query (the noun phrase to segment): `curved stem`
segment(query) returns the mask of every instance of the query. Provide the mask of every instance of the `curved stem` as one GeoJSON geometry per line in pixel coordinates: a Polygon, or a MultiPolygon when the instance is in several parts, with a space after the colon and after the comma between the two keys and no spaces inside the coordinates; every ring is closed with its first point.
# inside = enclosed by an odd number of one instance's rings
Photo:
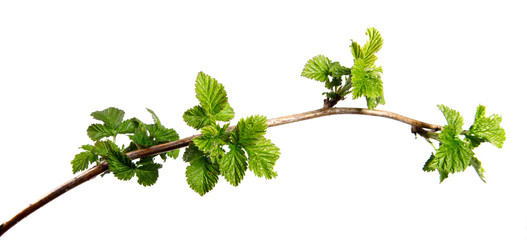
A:
{"type": "MultiPolygon", "coordinates": [[[[420,136],[422,131],[427,132],[433,132],[442,130],[442,126],[428,123],[409,118],[399,114],[381,110],[374,110],[359,108],[323,108],[317,110],[296,114],[270,119],[267,121],[268,127],[272,127],[296,122],[325,116],[341,114],[352,114],[367,115],[388,118],[402,122],[412,126],[412,131],[418,128],[420,136]]],[[[76,177],[63,184],[23,210],[8,221],[0,225],[0,236],[27,216],[66,192],[104,172],[108,171],[108,164],[104,162],[85,171],[76,177]]],[[[192,141],[192,139],[201,135],[199,134],[175,141],[146,148],[127,153],[128,158],[135,159],[171,151],[188,146],[192,141]]],[[[229,130],[236,128],[232,125],[229,130]]]]}

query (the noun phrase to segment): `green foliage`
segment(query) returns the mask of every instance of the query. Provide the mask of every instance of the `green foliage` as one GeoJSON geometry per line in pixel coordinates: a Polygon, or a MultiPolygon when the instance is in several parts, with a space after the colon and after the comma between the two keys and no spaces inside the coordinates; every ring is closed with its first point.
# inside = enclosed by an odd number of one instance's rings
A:
{"type": "Polygon", "coordinates": [[[480,179],[485,182],[484,175],[484,171],[479,160],[475,157],[474,148],[478,147],[482,142],[489,142],[500,148],[501,148],[505,139],[505,131],[500,127],[501,117],[497,115],[493,115],[490,117],[485,117],[485,107],[480,105],[477,110],[474,123],[467,132],[463,130],[464,121],[459,112],[443,105],[438,105],[438,107],[443,114],[447,122],[442,131],[438,134],[437,139],[440,142],[439,147],[424,165],[423,170],[428,172],[438,170],[441,182],[445,179],[452,173],[464,171],[468,166],[473,166],[480,179]]]}
{"type": "MultiPolygon", "coordinates": [[[[196,80],[196,95],[200,103],[185,112],[183,118],[188,125],[201,131],[201,136],[195,137],[192,144],[188,146],[183,155],[183,160],[190,163],[186,170],[187,181],[190,187],[202,196],[213,188],[217,182],[219,174],[223,176],[231,185],[238,186],[243,179],[248,168],[254,172],[256,176],[271,179],[277,175],[273,168],[280,154],[279,149],[269,140],[264,137],[267,127],[267,118],[260,115],[252,116],[240,119],[235,128],[228,128],[229,124],[221,125],[218,121],[226,122],[234,118],[234,112],[227,101],[227,96],[223,86],[210,76],[200,73],[196,80]],[[228,152],[224,149],[228,145],[228,152]]],[[[312,69],[323,69],[324,58],[312,60],[316,66],[312,69]]],[[[337,65],[333,65],[334,71],[343,71],[337,65]]],[[[307,74],[315,74],[315,70],[307,74]]],[[[329,64],[327,69],[332,68],[329,64]]]]}
{"type": "MultiPolygon", "coordinates": [[[[146,109],[150,113],[154,122],[153,124],[147,124],[135,118],[123,120],[125,112],[116,108],[111,107],[101,111],[92,112],[91,116],[103,123],[96,123],[89,126],[87,132],[90,138],[95,141],[93,145],[83,145],[81,149],[86,150],[77,154],[71,162],[73,173],[88,169],[90,164],[99,164],[105,161],[108,162],[109,171],[113,173],[115,177],[121,180],[129,180],[136,176],[140,185],[147,186],[151,186],[157,181],[159,174],[158,170],[163,166],[154,162],[154,156],[144,158],[137,160],[133,160],[128,157],[126,153],[136,150],[173,141],[178,140],[179,136],[175,130],[164,127],[156,114],[152,110],[146,109]],[[123,134],[128,136],[131,141],[129,145],[120,147],[116,145],[115,141],[118,134],[123,134]]],[[[177,158],[179,151],[180,150],[176,150],[158,155],[165,161],[168,157],[177,158]]]]}
{"type": "Polygon", "coordinates": [[[366,34],[369,39],[362,48],[356,41],[352,41],[351,47],[351,51],[354,58],[354,65],[350,68],[342,66],[339,62],[335,62],[322,55],[318,55],[309,60],[305,65],[302,71],[302,76],[325,83],[325,87],[331,91],[322,93],[327,97],[326,103],[330,102],[330,108],[339,101],[344,99],[351,92],[354,99],[365,97],[369,109],[373,109],[380,104],[385,104],[383,89],[383,83],[381,79],[382,68],[374,65],[378,57],[375,54],[382,48],[383,40],[379,32],[374,28],[368,28],[366,34]]]}
{"type": "Polygon", "coordinates": [[[494,114],[489,117],[485,117],[485,106],[478,106],[475,118],[474,123],[465,134],[468,139],[473,147],[477,147],[480,143],[484,142],[488,142],[494,145],[501,149],[505,140],[505,133],[504,129],[499,126],[502,120],[501,116],[494,114]]]}
{"type": "Polygon", "coordinates": [[[184,155],[184,156],[188,157],[184,160],[191,163],[186,169],[187,184],[189,184],[190,188],[202,196],[206,193],[213,189],[213,188],[218,181],[219,169],[218,164],[214,164],[204,153],[199,151],[199,149],[195,148],[188,147],[184,155]],[[191,155],[186,153],[192,151],[191,155]]]}
{"type": "Polygon", "coordinates": [[[204,127],[212,124],[218,121],[229,122],[234,116],[234,112],[228,103],[227,94],[222,84],[221,84],[213,78],[201,72],[197,75],[195,87],[196,96],[200,103],[200,105],[193,107],[185,112],[183,116],[184,121],[190,126],[196,129],[200,129],[204,127]]]}

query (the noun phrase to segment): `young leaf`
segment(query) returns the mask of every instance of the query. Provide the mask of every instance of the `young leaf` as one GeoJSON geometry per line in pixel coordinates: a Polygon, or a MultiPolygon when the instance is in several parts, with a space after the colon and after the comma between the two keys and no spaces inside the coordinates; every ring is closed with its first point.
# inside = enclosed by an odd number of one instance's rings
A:
{"type": "Polygon", "coordinates": [[[156,183],[157,180],[159,175],[159,171],[158,170],[162,167],[161,164],[155,163],[152,161],[149,162],[144,163],[146,164],[142,164],[135,169],[135,172],[138,178],[138,183],[141,185],[146,186],[150,186],[156,183]]]}
{"type": "Polygon", "coordinates": [[[103,138],[113,136],[117,134],[115,130],[109,129],[110,128],[106,125],[100,124],[96,123],[98,124],[93,124],[88,127],[87,132],[88,136],[94,141],[97,141],[103,138]]]}
{"type": "Polygon", "coordinates": [[[437,159],[436,159],[434,154],[431,154],[430,158],[428,159],[423,168],[423,171],[430,172],[437,170],[437,159]]]}
{"type": "Polygon", "coordinates": [[[459,172],[463,171],[468,167],[472,160],[474,154],[468,144],[457,137],[447,133],[442,132],[438,135],[441,142],[441,145],[437,151],[435,157],[437,160],[437,169],[442,170],[449,173],[459,172]]]}
{"type": "Polygon", "coordinates": [[[90,150],[91,151],[86,151],[76,154],[73,160],[71,161],[73,173],[75,173],[88,169],[89,164],[94,162],[98,160],[98,156],[96,155],[90,150]]]}
{"type": "Polygon", "coordinates": [[[447,121],[447,126],[444,127],[450,128],[454,131],[452,134],[457,135],[461,134],[463,132],[463,128],[464,120],[460,113],[446,106],[442,105],[438,105],[438,107],[442,112],[444,116],[447,121]]]}
{"type": "Polygon", "coordinates": [[[104,110],[100,111],[93,112],[91,115],[94,119],[99,120],[101,121],[111,129],[116,129],[118,125],[122,122],[125,113],[124,111],[117,108],[111,107],[104,110]]]}
{"type": "Polygon", "coordinates": [[[326,57],[322,55],[318,55],[307,61],[305,65],[303,70],[302,71],[301,76],[323,82],[329,81],[329,79],[328,75],[330,74],[330,65],[331,61],[326,57]]]}
{"type": "Polygon", "coordinates": [[[383,40],[379,32],[379,31],[374,28],[368,28],[366,34],[369,38],[368,42],[363,46],[364,58],[365,64],[369,66],[374,64],[374,63],[377,59],[377,58],[374,54],[378,52],[381,48],[383,44],[383,40]]]}
{"type": "Polygon", "coordinates": [[[355,60],[360,59],[362,59],[364,57],[364,53],[361,46],[356,42],[354,41],[353,40],[351,46],[351,51],[353,56],[355,60]]]}
{"type": "Polygon", "coordinates": [[[190,143],[190,145],[186,148],[184,153],[183,156],[183,161],[188,162],[190,162],[195,159],[206,155],[201,151],[199,149],[194,143],[190,143]]]}
{"type": "Polygon", "coordinates": [[[202,136],[193,139],[194,144],[202,151],[211,154],[211,156],[216,157],[218,152],[222,145],[227,143],[224,141],[226,129],[227,129],[228,125],[224,125],[223,128],[216,124],[212,125],[206,126],[202,128],[202,136]]]}
{"type": "Polygon", "coordinates": [[[471,166],[473,166],[476,172],[482,181],[486,183],[486,181],[484,177],[484,172],[486,171],[482,168],[481,163],[476,157],[473,157],[471,164],[471,166]]]}
{"type": "Polygon", "coordinates": [[[224,109],[215,115],[215,120],[218,121],[228,122],[228,121],[232,120],[233,117],[234,119],[234,111],[231,106],[227,103],[226,102],[224,109]]]}
{"type": "Polygon", "coordinates": [[[127,134],[134,133],[135,129],[138,125],[138,119],[132,118],[134,119],[128,119],[122,122],[117,126],[116,131],[117,134],[127,134]]]}
{"type": "Polygon", "coordinates": [[[245,118],[240,119],[233,133],[233,137],[234,143],[239,144],[243,146],[254,144],[265,135],[267,127],[267,117],[259,115],[256,115],[245,118]]]}
{"type": "Polygon", "coordinates": [[[265,177],[266,179],[270,179],[276,177],[277,173],[273,169],[277,159],[279,158],[280,154],[279,148],[275,145],[269,140],[264,138],[262,138],[253,144],[255,145],[250,145],[244,146],[248,156],[249,169],[254,172],[255,175],[259,177],[265,177]]]}
{"type": "Polygon", "coordinates": [[[353,87],[351,91],[353,99],[356,99],[365,96],[369,102],[368,106],[371,110],[378,104],[384,102],[383,93],[383,83],[381,79],[382,68],[374,66],[369,68],[365,63],[363,59],[357,59],[351,71],[352,75],[351,81],[353,87]]]}
{"type": "Polygon", "coordinates": [[[196,156],[190,161],[190,165],[186,168],[186,172],[187,182],[189,184],[190,188],[202,196],[213,188],[218,181],[219,169],[218,164],[213,164],[206,156],[202,155],[200,156],[196,156]]]}
{"type": "Polygon", "coordinates": [[[215,120],[210,117],[205,110],[201,106],[197,105],[189,109],[184,113],[183,118],[186,123],[190,126],[198,130],[205,126],[207,126],[215,122],[215,120]]]}
{"type": "Polygon", "coordinates": [[[130,135],[129,138],[131,140],[140,148],[144,148],[156,145],[156,143],[148,133],[147,128],[147,127],[144,123],[140,122],[138,126],[135,130],[135,131],[134,135],[130,135]]]}
{"type": "Polygon", "coordinates": [[[223,175],[226,180],[234,186],[238,186],[244,176],[247,169],[247,160],[244,151],[239,147],[235,145],[229,145],[230,151],[225,154],[219,163],[221,175],[223,175]]]}
{"type": "Polygon", "coordinates": [[[489,117],[485,117],[485,107],[481,105],[478,106],[475,118],[474,123],[469,129],[467,133],[465,134],[470,141],[473,146],[476,147],[478,146],[480,142],[489,142],[499,148],[502,148],[503,144],[505,140],[505,132],[503,128],[501,128],[500,124],[502,120],[501,116],[494,114],[489,117]]]}
{"type": "Polygon", "coordinates": [[[221,84],[213,78],[207,75],[202,72],[200,72],[197,77],[195,86],[196,94],[197,99],[200,101],[200,104],[208,115],[214,116],[221,112],[227,105],[228,97],[227,99],[227,94],[222,84],[221,84]]]}
{"type": "MultiPolygon", "coordinates": [[[[135,171],[137,167],[130,158],[129,158],[124,154],[120,152],[117,146],[112,146],[107,157],[108,165],[110,171],[120,180],[129,180],[135,175],[135,171]]],[[[115,145],[114,143],[109,141],[108,140],[109,144],[115,145]]]]}

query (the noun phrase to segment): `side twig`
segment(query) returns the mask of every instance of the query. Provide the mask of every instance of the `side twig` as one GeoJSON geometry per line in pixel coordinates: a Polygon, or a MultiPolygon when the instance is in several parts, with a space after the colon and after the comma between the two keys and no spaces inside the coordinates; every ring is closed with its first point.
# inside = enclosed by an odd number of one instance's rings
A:
{"type": "MultiPolygon", "coordinates": [[[[412,126],[412,133],[418,133],[425,138],[426,133],[431,133],[442,130],[442,126],[428,123],[406,117],[402,115],[382,110],[372,110],[360,108],[338,108],[327,107],[317,110],[291,115],[270,119],[267,121],[268,127],[272,127],[296,122],[325,116],[341,114],[352,114],[367,115],[388,118],[402,122],[412,126]]],[[[66,192],[95,177],[96,176],[108,171],[108,164],[104,162],[87,170],[70,180],[60,186],[20,212],[11,219],[0,226],[0,236],[23,219],[32,213],[66,192]]],[[[198,134],[175,141],[146,148],[127,153],[127,156],[132,159],[155,155],[162,153],[171,151],[188,146],[192,141],[192,139],[202,135],[198,134]]],[[[231,126],[229,130],[235,129],[235,126],[231,126]]]]}

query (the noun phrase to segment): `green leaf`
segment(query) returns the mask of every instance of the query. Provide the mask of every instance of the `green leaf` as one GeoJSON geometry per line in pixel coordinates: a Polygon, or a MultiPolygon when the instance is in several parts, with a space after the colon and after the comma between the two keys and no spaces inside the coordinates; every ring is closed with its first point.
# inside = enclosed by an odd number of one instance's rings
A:
{"type": "Polygon", "coordinates": [[[225,107],[218,113],[214,116],[215,118],[215,120],[220,121],[227,122],[233,119],[234,117],[234,111],[231,106],[227,103],[226,103],[225,107]]]}
{"type": "Polygon", "coordinates": [[[280,154],[279,148],[275,145],[269,140],[262,137],[260,140],[251,145],[244,146],[248,156],[249,169],[254,172],[255,175],[259,177],[265,177],[266,179],[270,179],[276,177],[277,173],[273,169],[277,159],[279,158],[280,154]]]}
{"type": "Polygon", "coordinates": [[[159,119],[153,110],[146,108],[147,110],[151,115],[153,119],[155,125],[158,126],[162,126],[160,121],[159,119]]]}
{"type": "Polygon", "coordinates": [[[245,118],[240,119],[233,133],[233,139],[235,144],[239,144],[243,146],[254,144],[265,135],[267,127],[267,117],[259,115],[256,115],[245,118]]]}
{"type": "Polygon", "coordinates": [[[213,78],[207,75],[202,72],[200,72],[197,77],[195,86],[196,94],[197,99],[199,100],[202,107],[209,115],[214,116],[221,112],[227,105],[228,101],[227,94],[222,84],[221,84],[213,78]]]}
{"type": "Polygon", "coordinates": [[[218,181],[219,170],[219,166],[217,164],[213,164],[208,158],[203,155],[199,156],[195,155],[193,159],[191,160],[190,165],[186,168],[186,172],[187,182],[189,184],[190,188],[202,196],[206,193],[213,189],[213,188],[218,181]]]}
{"type": "Polygon", "coordinates": [[[480,142],[489,142],[499,148],[502,148],[504,142],[506,138],[504,129],[500,125],[502,120],[501,116],[494,114],[489,117],[485,117],[485,107],[481,105],[478,106],[475,118],[474,123],[469,129],[467,133],[465,134],[473,146],[476,147],[478,146],[480,142]]]}
{"type": "Polygon", "coordinates": [[[368,28],[366,33],[369,37],[369,39],[367,43],[363,46],[364,58],[363,56],[366,65],[373,65],[377,58],[374,54],[378,52],[382,47],[383,43],[383,40],[379,32],[374,28],[368,28]]]}
{"type": "Polygon", "coordinates": [[[438,105],[438,107],[442,112],[444,116],[447,121],[447,126],[445,126],[446,130],[449,131],[450,129],[454,132],[451,134],[457,135],[461,134],[463,132],[463,128],[464,120],[460,113],[444,105],[438,105]]]}
{"type": "Polygon", "coordinates": [[[192,108],[188,109],[184,114],[183,117],[184,121],[190,126],[198,130],[206,126],[213,124],[216,120],[210,117],[207,113],[201,106],[197,105],[192,108]]]}
{"type": "Polygon", "coordinates": [[[302,71],[301,76],[305,77],[319,81],[324,82],[328,81],[329,79],[328,75],[330,74],[330,65],[331,61],[326,57],[322,55],[318,55],[307,61],[305,65],[303,70],[302,71]]]}
{"type": "Polygon", "coordinates": [[[235,145],[229,145],[230,151],[227,152],[219,162],[220,167],[221,175],[223,175],[226,180],[234,186],[238,186],[244,176],[247,169],[247,159],[243,150],[235,145]]]}
{"type": "Polygon", "coordinates": [[[474,155],[469,145],[465,142],[461,140],[458,136],[454,134],[456,132],[450,131],[445,132],[444,129],[439,135],[439,139],[441,144],[435,155],[435,158],[437,162],[437,168],[440,172],[447,173],[452,173],[464,171],[470,164],[474,155]]]}
{"type": "Polygon", "coordinates": [[[423,170],[427,172],[431,172],[437,170],[437,159],[436,159],[434,154],[431,154],[430,158],[428,159],[423,168],[423,170]]]}
{"type": "Polygon", "coordinates": [[[190,145],[186,148],[184,153],[183,156],[183,161],[188,162],[190,162],[195,159],[206,155],[201,151],[199,149],[194,143],[190,143],[190,145]]]}
{"type": "Polygon", "coordinates": [[[379,104],[384,105],[385,103],[385,101],[384,96],[380,96],[382,97],[372,98],[366,97],[367,103],[368,108],[371,109],[375,109],[379,104]]]}
{"type": "Polygon", "coordinates": [[[158,171],[162,166],[161,164],[150,162],[145,163],[139,166],[135,169],[135,172],[138,178],[138,183],[141,185],[146,186],[150,186],[156,183],[157,180],[159,176],[159,171],[158,171]]]}
{"type": "Polygon", "coordinates": [[[351,51],[355,60],[360,59],[362,59],[364,57],[364,53],[361,46],[356,42],[352,40],[352,43],[350,47],[351,47],[351,51]]]}
{"type": "Polygon", "coordinates": [[[73,160],[71,161],[73,174],[74,173],[88,169],[89,164],[94,162],[98,160],[98,156],[92,152],[91,151],[86,151],[76,154],[73,160]]]}
{"type": "Polygon", "coordinates": [[[351,71],[352,75],[351,83],[353,87],[351,91],[353,99],[359,98],[363,96],[366,97],[369,102],[368,107],[371,109],[378,104],[383,102],[383,83],[381,79],[382,68],[374,66],[373,67],[369,67],[365,65],[364,60],[360,59],[355,61],[355,63],[351,71]],[[373,98],[375,102],[371,102],[373,98]]]}
{"type": "Polygon", "coordinates": [[[118,179],[123,180],[129,180],[134,177],[137,166],[133,163],[131,159],[127,157],[127,156],[116,149],[115,149],[116,146],[111,148],[108,155],[107,160],[109,165],[109,169],[118,179]]]}
{"type": "Polygon", "coordinates": [[[111,150],[115,151],[119,151],[119,147],[116,144],[109,140],[104,140],[106,141],[99,141],[95,142],[94,146],[92,150],[94,150],[92,152],[97,155],[102,156],[107,158],[109,155],[111,150]]]}
{"type": "Polygon", "coordinates": [[[135,119],[129,119],[122,122],[117,126],[116,131],[117,134],[128,134],[133,133],[135,132],[135,128],[137,128],[138,124],[138,120],[134,118],[135,119]]]}
{"type": "Polygon", "coordinates": [[[124,111],[117,108],[111,107],[104,110],[100,111],[93,112],[91,115],[94,119],[99,120],[103,122],[111,129],[116,129],[118,125],[122,122],[125,113],[124,111]]]}
{"type": "Polygon", "coordinates": [[[171,159],[176,159],[179,155],[180,149],[175,149],[177,150],[171,151],[166,153],[168,157],[173,158],[171,159]]]}
{"type": "Polygon", "coordinates": [[[115,131],[111,129],[110,130],[108,126],[101,124],[93,124],[88,127],[87,132],[88,136],[94,141],[97,141],[103,138],[112,136],[116,135],[116,131],[115,131]]]}
{"type": "Polygon", "coordinates": [[[219,150],[218,148],[226,144],[225,139],[224,141],[225,135],[226,130],[228,125],[221,127],[216,124],[213,125],[206,126],[201,129],[202,135],[193,139],[194,144],[202,151],[208,153],[212,156],[216,157],[219,150]]]}
{"type": "Polygon", "coordinates": [[[149,147],[155,145],[156,145],[156,143],[149,135],[147,130],[147,126],[143,123],[139,123],[138,127],[135,130],[135,131],[134,135],[129,136],[130,140],[132,140],[138,147],[143,148],[149,147]]]}
{"type": "Polygon", "coordinates": [[[471,164],[471,166],[473,166],[476,172],[482,181],[486,183],[486,181],[484,177],[484,172],[486,171],[482,168],[481,163],[476,157],[473,157],[471,164]]]}
{"type": "MultiPolygon", "coordinates": [[[[343,66],[341,66],[339,62],[331,62],[329,68],[329,72],[332,77],[338,79],[345,75],[350,75],[351,73],[351,69],[343,66]]],[[[341,83],[340,83],[333,85],[336,86],[341,85],[341,83]]]]}

